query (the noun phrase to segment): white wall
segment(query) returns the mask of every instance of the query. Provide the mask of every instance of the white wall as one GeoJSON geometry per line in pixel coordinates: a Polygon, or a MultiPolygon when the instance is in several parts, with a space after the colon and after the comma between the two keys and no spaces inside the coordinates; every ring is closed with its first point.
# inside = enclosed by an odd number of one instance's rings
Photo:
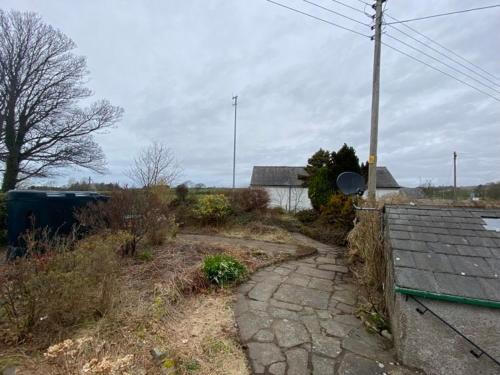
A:
{"type": "MultiPolygon", "coordinates": [[[[308,189],[304,187],[286,187],[264,186],[263,188],[267,191],[270,197],[270,207],[281,207],[285,210],[290,211],[298,211],[312,208],[312,206],[308,196],[308,189]]],[[[400,189],[386,189],[380,188],[376,190],[376,197],[379,198],[393,194],[398,194],[400,189]]],[[[367,198],[367,192],[366,190],[363,196],[367,198]]]]}
{"type": "Polygon", "coordinates": [[[263,187],[268,193],[270,197],[270,207],[281,207],[288,211],[298,211],[312,208],[311,202],[308,197],[308,189],[303,187],[276,187],[263,187]]]}
{"type": "MultiPolygon", "coordinates": [[[[399,188],[386,189],[382,188],[377,188],[376,191],[376,196],[377,200],[379,198],[393,194],[398,194],[400,190],[399,188]]],[[[368,197],[368,193],[366,190],[363,195],[363,198],[367,198],[368,197]]]]}

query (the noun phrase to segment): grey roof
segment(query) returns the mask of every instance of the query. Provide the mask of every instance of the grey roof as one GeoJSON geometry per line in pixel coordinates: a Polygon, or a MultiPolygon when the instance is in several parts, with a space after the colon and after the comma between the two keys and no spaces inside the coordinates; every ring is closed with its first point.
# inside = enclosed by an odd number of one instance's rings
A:
{"type": "Polygon", "coordinates": [[[437,295],[447,295],[498,302],[500,302],[500,231],[486,230],[483,217],[500,217],[500,209],[490,209],[447,207],[387,205],[385,211],[386,233],[391,249],[395,283],[397,287],[433,293],[437,295]]]}
{"type": "MultiPolygon", "coordinates": [[[[250,186],[302,186],[303,181],[298,178],[299,175],[307,175],[307,173],[303,167],[277,166],[254,166],[253,168],[250,186]]],[[[400,186],[386,167],[380,166],[382,167],[377,167],[377,188],[399,188],[400,186]]]]}
{"type": "Polygon", "coordinates": [[[387,168],[383,166],[379,166],[381,167],[377,167],[377,188],[400,188],[400,186],[387,168]]]}
{"type": "Polygon", "coordinates": [[[275,166],[255,166],[254,165],[251,180],[250,186],[302,186],[303,181],[298,178],[299,175],[308,175],[305,171],[304,167],[275,166]]]}

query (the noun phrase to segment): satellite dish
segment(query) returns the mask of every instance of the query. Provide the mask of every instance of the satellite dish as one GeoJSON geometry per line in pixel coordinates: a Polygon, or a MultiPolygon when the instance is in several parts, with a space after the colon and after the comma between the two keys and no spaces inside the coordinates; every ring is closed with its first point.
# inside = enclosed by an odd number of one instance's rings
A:
{"type": "Polygon", "coordinates": [[[356,194],[358,195],[362,195],[365,189],[365,182],[363,177],[359,174],[352,172],[342,172],[337,178],[337,185],[341,192],[346,195],[352,195],[356,194]]]}

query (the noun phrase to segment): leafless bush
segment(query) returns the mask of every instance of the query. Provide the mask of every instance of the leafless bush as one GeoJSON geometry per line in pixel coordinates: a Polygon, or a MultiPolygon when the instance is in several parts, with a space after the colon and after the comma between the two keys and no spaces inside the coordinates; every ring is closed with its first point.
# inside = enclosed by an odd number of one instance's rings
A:
{"type": "Polygon", "coordinates": [[[255,211],[260,210],[260,211],[265,210],[268,206],[270,199],[268,192],[266,190],[258,188],[247,188],[245,189],[240,189],[235,192],[234,201],[238,209],[247,212],[255,211]]]}
{"type": "Polygon", "coordinates": [[[122,247],[122,255],[134,255],[139,242],[148,237],[152,244],[161,244],[167,235],[172,235],[175,231],[175,224],[173,219],[170,215],[167,202],[164,201],[160,195],[151,190],[144,190],[124,189],[119,191],[113,192],[109,200],[105,202],[100,202],[92,204],[78,212],[77,215],[80,224],[95,233],[105,230],[109,230],[113,232],[123,231],[130,235],[129,239],[122,247]]]}

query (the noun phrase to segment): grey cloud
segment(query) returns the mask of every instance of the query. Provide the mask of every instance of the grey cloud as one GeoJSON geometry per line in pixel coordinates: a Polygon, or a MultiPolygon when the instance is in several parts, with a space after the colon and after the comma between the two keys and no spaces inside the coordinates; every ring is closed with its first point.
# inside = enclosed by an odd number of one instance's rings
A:
{"type": "MultiPolygon", "coordinates": [[[[109,160],[109,175],[93,177],[97,180],[128,182],[122,173],[138,150],[152,140],[164,141],[173,149],[184,168],[183,179],[213,185],[229,186],[231,182],[233,111],[230,100],[233,94],[239,94],[237,181],[243,186],[249,183],[252,165],[302,165],[318,148],[337,149],[345,142],[355,146],[361,160],[367,160],[370,122],[372,50],[371,41],[276,7],[263,0],[241,2],[217,0],[203,1],[154,1],[140,2],[112,0],[72,2],[21,0],[4,0],[2,7],[37,11],[50,23],[58,27],[77,42],[81,54],[87,56],[91,77],[90,85],[98,97],[105,97],[126,109],[123,121],[113,132],[98,137],[109,160]]],[[[385,47],[382,53],[382,72],[379,145],[379,163],[388,166],[402,184],[413,186],[430,178],[436,183],[450,183],[451,154],[455,149],[459,154],[459,183],[474,184],[500,179],[499,171],[500,104],[385,47]]],[[[500,53],[497,36],[499,13],[493,10],[425,21],[410,24],[492,72],[500,72],[500,53]]],[[[399,19],[464,7],[462,1],[454,0],[435,2],[426,0],[417,2],[388,1],[387,10],[399,19]]],[[[308,6],[297,0],[282,1],[346,25],[350,23],[308,6]]],[[[364,21],[370,21],[367,17],[347,9],[336,8],[364,21]]],[[[336,7],[330,0],[316,0],[325,6],[336,7]]],[[[400,34],[386,26],[385,32],[400,38],[400,34]]],[[[87,172],[69,171],[70,176],[85,176],[87,172]]],[[[356,29],[369,33],[368,29],[355,25],[356,29]]],[[[388,44],[398,45],[386,37],[388,44]]]]}

